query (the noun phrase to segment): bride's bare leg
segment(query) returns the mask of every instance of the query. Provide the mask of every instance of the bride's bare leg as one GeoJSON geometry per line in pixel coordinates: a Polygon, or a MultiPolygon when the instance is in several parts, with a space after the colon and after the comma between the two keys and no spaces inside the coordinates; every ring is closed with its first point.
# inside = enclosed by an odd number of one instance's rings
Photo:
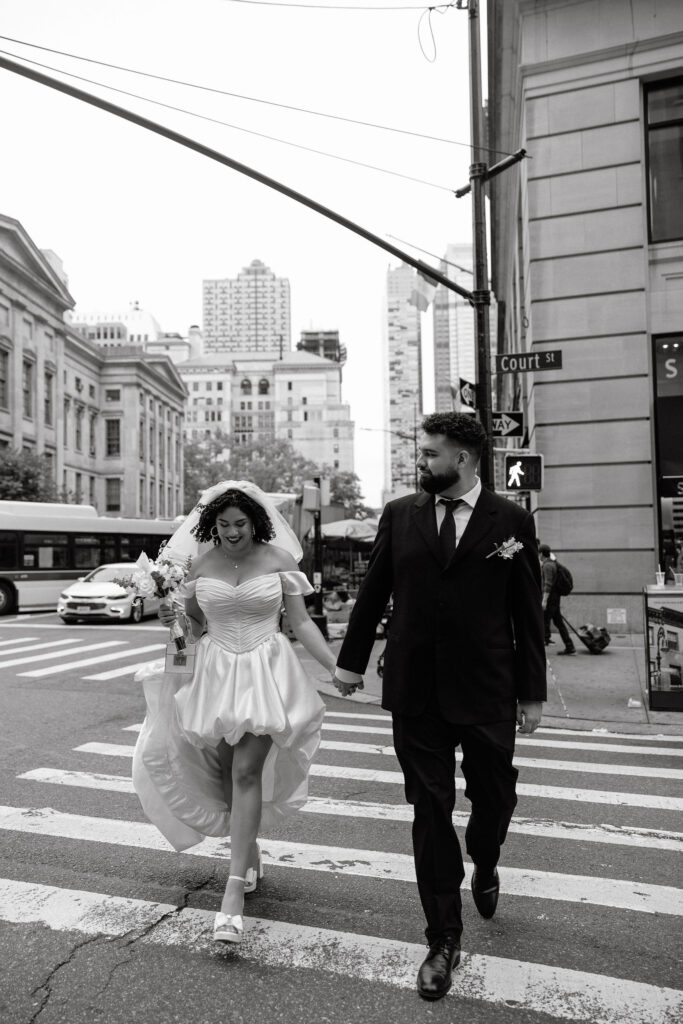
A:
{"type": "MultiPolygon", "coordinates": [[[[233,749],[232,776],[231,857],[229,874],[244,878],[248,867],[253,866],[256,840],[261,815],[262,797],[262,769],[272,742],[271,737],[246,734],[233,749]]],[[[229,879],[222,902],[221,912],[234,915],[242,913],[244,900],[244,882],[229,879]]]]}
{"type": "Polygon", "coordinates": [[[216,749],[220,761],[222,778],[222,783],[228,811],[232,811],[233,790],[232,775],[233,756],[235,748],[228,745],[222,738],[218,744],[216,749]]]}

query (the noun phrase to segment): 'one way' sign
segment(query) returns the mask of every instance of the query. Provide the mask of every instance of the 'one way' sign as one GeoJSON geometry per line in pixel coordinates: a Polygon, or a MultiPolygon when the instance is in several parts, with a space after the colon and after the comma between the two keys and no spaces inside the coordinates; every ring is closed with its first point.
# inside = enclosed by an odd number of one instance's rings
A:
{"type": "Polygon", "coordinates": [[[523,437],[525,428],[523,411],[493,411],[492,416],[492,433],[494,437],[523,437]]]}

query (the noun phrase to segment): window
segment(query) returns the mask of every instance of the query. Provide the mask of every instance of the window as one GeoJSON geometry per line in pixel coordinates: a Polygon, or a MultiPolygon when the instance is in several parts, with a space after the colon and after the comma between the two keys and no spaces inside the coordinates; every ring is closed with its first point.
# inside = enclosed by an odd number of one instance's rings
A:
{"type": "Polygon", "coordinates": [[[33,416],[33,392],[34,370],[34,364],[29,360],[23,360],[22,380],[23,412],[23,417],[31,419],[33,416]]]}
{"type": "Polygon", "coordinates": [[[9,406],[9,352],[0,348],[0,407],[7,409],[9,406]]]}
{"type": "Polygon", "coordinates": [[[120,402],[121,398],[121,394],[120,389],[105,389],[105,402],[120,402]]]}
{"type": "Polygon", "coordinates": [[[53,387],[54,375],[52,372],[46,371],[44,375],[44,418],[46,426],[53,426],[53,387]]]}
{"type": "Polygon", "coordinates": [[[64,399],[63,408],[63,443],[65,447],[68,445],[68,437],[69,417],[70,403],[70,399],[64,399]]]}
{"type": "Polygon", "coordinates": [[[303,417],[304,422],[307,422],[308,420],[308,412],[304,410],[303,417]]]}
{"type": "MultiPolygon", "coordinates": [[[[105,478],[105,510],[108,512],[121,511],[121,480],[118,478],[105,478]]],[[[117,421],[109,421],[112,422],[119,422],[117,421]]]]}
{"type": "Polygon", "coordinates": [[[144,419],[140,419],[139,424],[139,435],[138,439],[139,443],[138,448],[138,453],[139,459],[144,460],[145,456],[145,423],[144,419]]]}
{"type": "Polygon", "coordinates": [[[92,458],[96,456],[96,414],[91,412],[89,419],[89,454],[92,458]]]}
{"type": "Polygon", "coordinates": [[[153,464],[154,462],[154,425],[150,423],[149,430],[149,450],[148,452],[149,462],[153,464]]]}
{"type": "Polygon", "coordinates": [[[83,407],[77,407],[75,413],[75,450],[80,452],[82,449],[82,431],[83,407]]]}
{"type": "Polygon", "coordinates": [[[307,397],[303,396],[302,399],[302,405],[307,405],[307,397]]]}
{"type": "Polygon", "coordinates": [[[264,395],[269,393],[269,381],[263,377],[259,382],[258,389],[258,394],[264,395]]]}
{"type": "Polygon", "coordinates": [[[194,391],[198,391],[199,389],[199,382],[196,381],[192,383],[192,390],[194,391]]]}
{"type": "Polygon", "coordinates": [[[89,503],[94,506],[96,503],[96,479],[94,475],[91,475],[89,479],[89,503]]]}
{"type": "Polygon", "coordinates": [[[223,383],[222,381],[218,381],[216,385],[217,392],[223,390],[223,383]]]}
{"type": "Polygon", "coordinates": [[[145,492],[146,488],[145,479],[143,476],[140,476],[139,481],[139,513],[141,516],[144,515],[145,507],[145,492]]]}
{"type": "Polygon", "coordinates": [[[24,535],[23,568],[66,568],[68,564],[68,539],[67,534],[28,533],[24,535]]]}
{"type": "Polygon", "coordinates": [[[212,391],[212,388],[213,386],[211,381],[207,381],[209,382],[206,382],[206,391],[212,391]]]}
{"type": "Polygon", "coordinates": [[[117,457],[121,455],[121,441],[120,420],[116,419],[107,419],[105,422],[105,453],[107,457],[117,457]]]}
{"type": "Polygon", "coordinates": [[[249,379],[243,379],[240,386],[242,394],[249,395],[252,393],[252,385],[249,379]]]}
{"type": "Polygon", "coordinates": [[[681,200],[681,190],[683,182],[683,78],[652,84],[646,92],[647,144],[649,180],[649,223],[650,241],[657,242],[683,238],[683,204],[681,200]]]}
{"type": "Polygon", "coordinates": [[[81,503],[82,499],[82,474],[79,472],[75,472],[75,496],[77,504],[81,503]]]}
{"type": "Polygon", "coordinates": [[[333,436],[334,438],[338,438],[339,436],[339,431],[337,427],[333,428],[333,436]]]}
{"type": "Polygon", "coordinates": [[[290,391],[292,390],[292,383],[293,382],[289,381],[287,383],[287,390],[290,391]]]}
{"type": "Polygon", "coordinates": [[[94,399],[96,395],[95,386],[92,384],[90,384],[88,389],[89,393],[89,398],[94,399]]]}
{"type": "Polygon", "coordinates": [[[3,531],[0,535],[0,569],[18,569],[17,553],[18,547],[16,534],[3,531]]]}

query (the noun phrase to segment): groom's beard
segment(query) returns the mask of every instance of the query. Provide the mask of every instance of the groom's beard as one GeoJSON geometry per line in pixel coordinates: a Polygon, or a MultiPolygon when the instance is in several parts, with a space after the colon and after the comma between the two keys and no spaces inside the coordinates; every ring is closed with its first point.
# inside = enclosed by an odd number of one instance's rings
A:
{"type": "Polygon", "coordinates": [[[424,491],[430,494],[439,494],[460,481],[461,477],[460,472],[454,469],[449,472],[439,474],[421,473],[419,479],[420,484],[424,491]]]}

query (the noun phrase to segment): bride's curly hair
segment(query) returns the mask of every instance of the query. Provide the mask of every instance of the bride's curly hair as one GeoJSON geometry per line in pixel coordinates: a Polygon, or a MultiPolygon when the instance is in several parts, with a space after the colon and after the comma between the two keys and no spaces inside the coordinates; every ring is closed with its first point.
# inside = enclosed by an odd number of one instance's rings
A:
{"type": "Polygon", "coordinates": [[[211,532],[216,523],[218,515],[225,509],[231,507],[237,508],[249,518],[253,526],[255,542],[266,543],[275,536],[275,531],[271,520],[264,508],[245,493],[238,489],[229,489],[205,505],[198,504],[196,508],[201,509],[199,521],[196,526],[191,532],[198,542],[216,542],[214,536],[211,532]]]}

